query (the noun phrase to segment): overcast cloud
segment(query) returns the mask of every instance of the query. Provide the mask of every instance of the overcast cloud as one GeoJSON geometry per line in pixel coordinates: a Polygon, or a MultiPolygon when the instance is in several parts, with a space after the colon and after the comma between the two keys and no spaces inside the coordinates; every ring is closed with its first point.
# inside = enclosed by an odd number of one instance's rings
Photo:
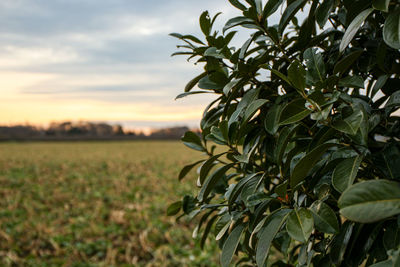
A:
{"type": "MultiPolygon", "coordinates": [[[[34,77],[23,83],[11,81],[0,83],[4,91],[3,100],[14,101],[14,107],[0,109],[2,123],[8,123],[34,120],[30,114],[35,114],[34,110],[26,110],[17,114],[15,110],[26,101],[31,101],[29,105],[30,109],[35,109],[34,101],[42,104],[48,102],[61,103],[90,103],[94,113],[97,102],[109,116],[90,115],[90,108],[79,109],[65,108],[63,112],[49,112],[48,120],[79,119],[111,120],[119,121],[131,126],[159,126],[190,123],[192,127],[198,120],[201,109],[207,101],[206,97],[173,101],[174,97],[181,92],[186,82],[200,70],[185,61],[184,57],[171,58],[170,54],[174,52],[179,41],[168,36],[170,32],[195,33],[199,35],[198,18],[202,11],[208,10],[213,14],[220,11],[224,13],[219,21],[221,25],[229,17],[238,13],[224,0],[171,0],[50,0],[1,0],[0,6],[0,76],[15,80],[24,77],[34,77]],[[127,106],[147,108],[152,107],[159,112],[167,114],[178,113],[169,120],[160,114],[161,119],[157,121],[157,114],[145,111],[132,113],[127,109],[125,115],[123,109],[114,110],[115,106],[127,106]],[[184,110],[189,111],[187,117],[180,116],[184,110]],[[141,118],[144,113],[154,115],[141,118]]],[[[46,116],[39,116],[38,122],[46,121],[46,116]]],[[[48,109],[56,109],[55,104],[48,109]]]]}

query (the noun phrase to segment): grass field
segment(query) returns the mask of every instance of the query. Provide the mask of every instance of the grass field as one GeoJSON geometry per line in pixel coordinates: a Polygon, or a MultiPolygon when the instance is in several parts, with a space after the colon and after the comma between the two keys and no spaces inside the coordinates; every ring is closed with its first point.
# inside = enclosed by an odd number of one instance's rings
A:
{"type": "Polygon", "coordinates": [[[74,143],[0,143],[0,266],[174,266],[213,266],[217,259],[215,244],[209,244],[206,251],[201,251],[197,243],[190,238],[194,223],[183,221],[176,223],[174,218],[166,217],[165,212],[167,205],[194,189],[194,174],[188,176],[184,182],[177,181],[177,176],[182,166],[198,159],[201,155],[191,151],[178,142],[78,142],[74,143]]]}

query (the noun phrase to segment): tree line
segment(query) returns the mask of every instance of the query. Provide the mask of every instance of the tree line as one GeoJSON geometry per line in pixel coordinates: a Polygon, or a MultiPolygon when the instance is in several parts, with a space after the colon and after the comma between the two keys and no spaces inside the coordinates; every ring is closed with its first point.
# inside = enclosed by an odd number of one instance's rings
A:
{"type": "Polygon", "coordinates": [[[20,141],[36,141],[78,140],[147,140],[162,139],[173,140],[181,138],[185,132],[189,130],[189,128],[185,126],[156,129],[147,135],[142,132],[133,131],[124,129],[121,125],[112,125],[105,123],[83,122],[74,122],[66,121],[68,122],[52,123],[47,127],[41,127],[30,125],[0,126],[0,141],[9,141],[13,140],[20,141]]]}

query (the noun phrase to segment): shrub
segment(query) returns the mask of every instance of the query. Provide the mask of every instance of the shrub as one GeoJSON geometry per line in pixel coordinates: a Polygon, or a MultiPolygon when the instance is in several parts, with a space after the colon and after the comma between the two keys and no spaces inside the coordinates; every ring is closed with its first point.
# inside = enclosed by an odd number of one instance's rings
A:
{"type": "Polygon", "coordinates": [[[184,167],[179,176],[181,180],[188,172],[197,166],[199,192],[171,205],[167,211],[171,215],[181,212],[191,218],[198,216],[199,222],[195,232],[202,233],[201,242],[203,246],[209,233],[213,233],[221,249],[221,266],[228,266],[233,259],[242,266],[270,266],[400,266],[400,260],[400,120],[396,113],[400,105],[400,2],[393,0],[269,0],[265,4],[260,0],[229,0],[243,15],[229,19],[221,32],[211,30],[218,15],[211,18],[207,11],[200,16],[200,26],[205,38],[201,39],[191,35],[171,34],[184,42],[179,48],[187,49],[173,55],[188,55],[205,68],[203,72],[188,83],[183,94],[178,97],[204,93],[216,94],[216,98],[205,109],[201,122],[201,137],[188,131],[182,139],[185,145],[206,154],[207,158],[184,167]],[[246,28],[250,38],[238,49],[229,45],[236,33],[232,28],[246,28]],[[279,24],[272,24],[271,15],[281,11],[279,24]]]}

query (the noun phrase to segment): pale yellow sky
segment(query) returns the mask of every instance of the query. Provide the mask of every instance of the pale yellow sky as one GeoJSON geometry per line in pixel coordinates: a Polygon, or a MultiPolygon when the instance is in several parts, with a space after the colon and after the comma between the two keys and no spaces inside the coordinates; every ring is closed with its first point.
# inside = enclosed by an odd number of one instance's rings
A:
{"type": "MultiPolygon", "coordinates": [[[[152,103],[137,103],[133,104],[128,102],[115,103],[102,100],[96,100],[80,99],[79,96],[72,100],[69,97],[64,99],[62,94],[47,94],[21,93],[26,88],[31,88],[41,84],[51,83],[53,79],[60,79],[59,75],[22,72],[0,72],[1,103],[0,108],[0,124],[7,124],[5,125],[24,123],[28,122],[34,124],[44,125],[52,121],[77,120],[110,121],[138,120],[151,122],[154,121],[160,122],[196,120],[201,116],[203,105],[192,105],[189,109],[178,102],[173,106],[165,107],[156,102],[152,103]]],[[[78,81],[70,82],[70,87],[77,83],[87,85],[100,83],[104,85],[116,79],[120,81],[124,77],[107,77],[107,79],[103,79],[99,76],[92,79],[86,77],[84,81],[78,81]]]]}

